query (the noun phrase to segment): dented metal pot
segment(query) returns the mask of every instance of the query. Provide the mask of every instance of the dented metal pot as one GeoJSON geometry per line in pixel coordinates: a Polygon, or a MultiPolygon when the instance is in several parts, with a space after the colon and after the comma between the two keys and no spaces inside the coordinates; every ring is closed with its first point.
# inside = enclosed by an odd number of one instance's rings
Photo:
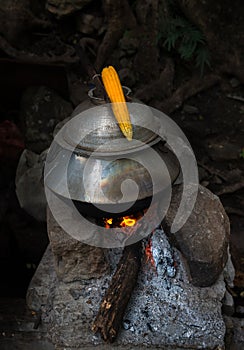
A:
{"type": "Polygon", "coordinates": [[[62,128],[57,133],[55,139],[55,147],[51,147],[46,168],[46,174],[45,183],[54,193],[64,198],[72,199],[83,210],[91,213],[92,206],[100,205],[106,212],[111,205],[119,203],[127,208],[128,204],[137,201],[132,210],[141,209],[153,196],[161,193],[177,179],[180,169],[178,160],[166,145],[165,141],[158,136],[159,122],[149,107],[141,103],[131,101],[127,104],[133,128],[133,140],[129,141],[124,137],[114,116],[110,105],[100,99],[96,98],[98,105],[94,106],[94,98],[91,90],[90,95],[93,101],[86,101],[78,106],[74,111],[69,121],[66,120],[62,128]]]}

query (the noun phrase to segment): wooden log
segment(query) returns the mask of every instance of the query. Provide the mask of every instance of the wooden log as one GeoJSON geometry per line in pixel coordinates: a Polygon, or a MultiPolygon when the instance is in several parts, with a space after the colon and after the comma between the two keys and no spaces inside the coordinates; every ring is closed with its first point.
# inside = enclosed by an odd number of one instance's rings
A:
{"type": "Polygon", "coordinates": [[[123,254],[118,264],[117,269],[113,277],[105,295],[102,300],[98,313],[92,327],[93,332],[95,333],[99,332],[103,340],[111,344],[116,338],[121,325],[126,308],[136,283],[141,264],[142,249],[142,245],[141,241],[125,247],[123,254]]]}

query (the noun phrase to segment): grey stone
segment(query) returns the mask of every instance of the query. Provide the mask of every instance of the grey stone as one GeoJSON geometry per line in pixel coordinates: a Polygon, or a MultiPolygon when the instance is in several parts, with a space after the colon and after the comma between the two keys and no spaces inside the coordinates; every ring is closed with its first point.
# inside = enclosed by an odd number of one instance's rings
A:
{"type": "Polygon", "coordinates": [[[52,134],[54,128],[57,123],[70,115],[73,109],[70,103],[61,98],[56,92],[46,87],[40,86],[42,87],[30,87],[23,94],[21,102],[21,117],[24,129],[26,148],[38,153],[40,153],[49,147],[53,138],[52,134]]]}
{"type": "Polygon", "coordinates": [[[63,17],[61,16],[69,15],[72,13],[82,9],[84,6],[91,2],[91,0],[47,0],[46,5],[46,9],[50,12],[54,14],[58,17],[63,17]]]}
{"type": "Polygon", "coordinates": [[[43,154],[39,155],[28,150],[24,150],[19,160],[15,180],[16,188],[16,192],[20,205],[29,215],[33,216],[36,220],[41,221],[46,221],[46,200],[43,183],[43,170],[44,164],[46,157],[47,151],[41,152],[43,154]]]}
{"type": "Polygon", "coordinates": [[[121,67],[123,68],[132,69],[132,60],[125,57],[122,57],[119,62],[121,67]]]}
{"type": "Polygon", "coordinates": [[[75,18],[76,20],[76,27],[79,32],[86,34],[92,34],[98,31],[101,26],[102,26],[103,22],[103,21],[102,17],[98,17],[98,16],[94,14],[90,14],[78,12],[75,18]]]}
{"type": "Polygon", "coordinates": [[[118,73],[118,74],[123,85],[125,85],[129,87],[132,87],[135,83],[136,80],[134,74],[131,69],[126,68],[122,68],[118,73]]]}
{"type": "Polygon", "coordinates": [[[234,314],[235,310],[234,301],[232,296],[226,289],[226,292],[222,302],[223,303],[223,307],[222,309],[224,314],[230,316],[232,316],[234,314]]]}
{"type": "Polygon", "coordinates": [[[73,238],[64,231],[56,222],[48,208],[47,213],[47,217],[48,235],[50,240],[50,244],[54,255],[55,264],[55,268],[57,275],[62,281],[67,282],[77,281],[85,279],[98,278],[109,272],[108,264],[105,257],[103,248],[93,247],[83,243],[73,238]]]}
{"type": "Polygon", "coordinates": [[[199,167],[198,170],[199,178],[199,182],[201,182],[207,179],[208,177],[209,179],[209,173],[206,171],[208,170],[206,170],[201,167],[199,167]]]}
{"type": "Polygon", "coordinates": [[[236,308],[236,311],[237,313],[242,315],[243,317],[244,315],[244,306],[240,305],[239,304],[236,308]]]}
{"type": "Polygon", "coordinates": [[[236,272],[234,266],[232,262],[231,254],[230,253],[230,249],[228,249],[228,259],[224,269],[223,272],[226,285],[230,288],[234,288],[234,281],[236,272]]]}
{"type": "Polygon", "coordinates": [[[119,45],[120,49],[126,52],[127,55],[130,55],[135,54],[138,48],[139,44],[139,40],[133,36],[133,35],[130,31],[126,31],[122,39],[120,40],[119,45]]]}
{"type": "Polygon", "coordinates": [[[185,104],[184,103],[183,110],[183,111],[189,114],[197,114],[199,113],[199,109],[196,107],[191,105],[185,104]]]}
{"type": "Polygon", "coordinates": [[[240,81],[238,79],[234,78],[230,79],[230,85],[234,88],[238,87],[239,85],[240,87],[240,81]]]}
{"type": "MultiPolygon", "coordinates": [[[[197,286],[208,286],[215,282],[225,266],[228,256],[227,251],[230,232],[229,221],[224,209],[218,197],[199,184],[197,199],[193,210],[184,226],[176,233],[171,233],[170,228],[175,217],[181,199],[182,191],[182,186],[174,186],[172,190],[172,198],[170,206],[164,220],[164,226],[169,235],[171,241],[182,253],[185,258],[188,265],[192,283],[197,286]]],[[[188,203],[193,199],[189,198],[185,199],[188,203]]]]}
{"type": "Polygon", "coordinates": [[[203,181],[201,181],[201,185],[204,187],[208,187],[209,183],[209,181],[205,180],[203,181]]]}
{"type": "MultiPolygon", "coordinates": [[[[176,249],[171,247],[166,236],[159,228],[152,237],[152,253],[155,259],[156,270],[146,259],[143,260],[137,283],[126,311],[121,329],[117,339],[113,345],[104,344],[99,335],[94,335],[91,330],[91,325],[95,318],[102,298],[112,277],[112,273],[97,279],[84,280],[79,282],[64,283],[56,277],[43,283],[48,291],[40,293],[42,308],[42,323],[49,332],[49,336],[56,349],[87,349],[91,348],[106,349],[154,349],[158,348],[181,349],[224,349],[225,324],[221,314],[221,301],[225,292],[225,284],[222,274],[213,286],[204,288],[195,287],[190,284],[182,260],[182,256],[176,249]],[[167,274],[168,268],[173,266],[175,270],[174,274],[167,274]],[[49,295],[47,301],[45,295],[49,295]]],[[[40,263],[47,266],[41,270],[51,274],[55,273],[53,265],[53,255],[49,249],[45,259],[40,263]]],[[[118,249],[107,249],[106,254],[111,266],[111,272],[115,269],[118,258],[118,249]]],[[[38,287],[47,276],[43,272],[38,283],[38,287]]]]}
{"type": "Polygon", "coordinates": [[[236,143],[232,143],[227,140],[220,140],[214,139],[208,141],[208,146],[207,144],[206,150],[210,157],[213,161],[218,161],[235,160],[239,158],[239,153],[240,153],[239,149],[239,145],[236,143]]]}
{"type": "Polygon", "coordinates": [[[79,105],[81,103],[86,100],[87,100],[88,95],[87,94],[87,87],[81,79],[79,75],[72,71],[67,71],[67,73],[66,74],[68,83],[70,100],[73,104],[75,106],[79,105]]]}
{"type": "Polygon", "coordinates": [[[18,47],[19,41],[25,39],[27,33],[28,33],[34,28],[46,28],[50,27],[50,23],[44,20],[40,8],[39,11],[39,15],[37,16],[32,12],[35,6],[32,0],[32,4],[29,0],[0,0],[0,31],[3,36],[11,43],[18,47]]]}
{"type": "Polygon", "coordinates": [[[243,333],[244,325],[244,319],[242,318],[237,318],[226,316],[224,318],[226,325],[226,349],[235,350],[243,350],[244,346],[244,331],[243,333]]]}
{"type": "Polygon", "coordinates": [[[54,268],[54,261],[50,246],[49,244],[42,258],[42,262],[39,265],[29,285],[26,296],[26,300],[27,304],[30,309],[35,311],[39,311],[43,305],[46,305],[48,300],[49,294],[49,287],[53,284],[55,277],[56,279],[56,274],[54,268]]]}

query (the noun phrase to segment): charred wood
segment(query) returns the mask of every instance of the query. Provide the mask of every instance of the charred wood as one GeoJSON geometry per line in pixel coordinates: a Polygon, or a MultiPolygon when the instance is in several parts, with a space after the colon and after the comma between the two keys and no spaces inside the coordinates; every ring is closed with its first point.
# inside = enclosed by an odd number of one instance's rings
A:
{"type": "Polygon", "coordinates": [[[121,325],[126,308],[136,283],[141,264],[142,245],[141,241],[132,245],[125,247],[123,254],[118,264],[117,269],[113,277],[105,295],[102,300],[98,313],[92,327],[93,332],[95,333],[99,332],[103,340],[109,343],[113,342],[117,336],[121,325]]]}

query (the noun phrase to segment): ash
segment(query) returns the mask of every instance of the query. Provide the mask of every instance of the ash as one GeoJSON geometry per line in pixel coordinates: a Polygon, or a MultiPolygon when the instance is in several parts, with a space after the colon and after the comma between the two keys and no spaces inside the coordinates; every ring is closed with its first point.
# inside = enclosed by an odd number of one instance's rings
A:
{"type": "MultiPolygon", "coordinates": [[[[225,327],[221,312],[221,301],[225,292],[225,285],[222,275],[212,287],[200,288],[191,285],[180,254],[176,249],[171,247],[165,234],[161,229],[157,229],[151,237],[152,249],[155,266],[144,258],[142,264],[137,283],[126,311],[119,336],[113,345],[104,345],[104,349],[125,348],[165,348],[165,346],[183,348],[211,349],[224,346],[225,327]]],[[[42,305],[43,324],[47,326],[52,341],[59,349],[70,348],[83,348],[87,346],[102,348],[104,343],[99,335],[94,335],[91,330],[91,326],[97,314],[101,300],[105,293],[122,252],[122,249],[107,249],[107,258],[111,265],[111,273],[99,279],[94,279],[67,284],[54,279],[45,305],[42,305]]]]}
{"type": "Polygon", "coordinates": [[[121,342],[124,336],[128,341],[132,341],[134,336],[143,339],[143,343],[149,345],[156,345],[160,344],[203,348],[223,345],[223,341],[225,332],[225,328],[221,313],[221,300],[225,289],[223,280],[219,280],[214,286],[206,288],[199,288],[192,286],[189,282],[187,274],[182,262],[179,252],[171,247],[164,232],[158,229],[152,236],[152,252],[156,267],[156,271],[150,263],[144,264],[142,269],[139,275],[137,287],[134,291],[124,319],[124,329],[126,330],[120,337],[121,342]]]}
{"type": "Polygon", "coordinates": [[[156,230],[154,234],[153,234],[151,238],[152,244],[152,252],[155,263],[156,270],[158,275],[167,279],[175,277],[176,273],[175,263],[174,258],[174,252],[165,236],[162,232],[161,230],[156,230]]]}

